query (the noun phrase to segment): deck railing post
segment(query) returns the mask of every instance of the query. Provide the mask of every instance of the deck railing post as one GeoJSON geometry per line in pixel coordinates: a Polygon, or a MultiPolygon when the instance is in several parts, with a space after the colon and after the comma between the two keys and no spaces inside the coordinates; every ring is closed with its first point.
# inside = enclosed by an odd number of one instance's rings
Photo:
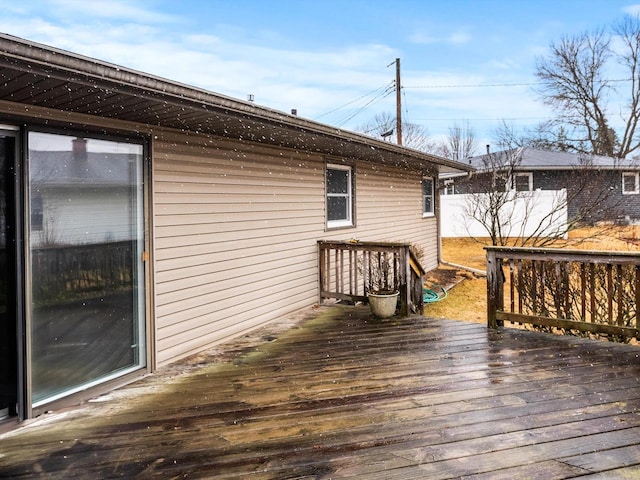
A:
{"type": "Polygon", "coordinates": [[[487,249],[487,313],[488,325],[491,329],[503,325],[502,321],[497,320],[497,311],[502,309],[504,300],[503,289],[504,278],[502,272],[501,259],[497,257],[496,252],[488,248],[487,249]]]}
{"type": "Polygon", "coordinates": [[[409,246],[406,246],[401,249],[400,262],[401,277],[400,284],[401,284],[400,291],[401,306],[400,309],[400,315],[404,317],[409,316],[409,306],[411,303],[411,291],[410,284],[411,280],[410,263],[410,253],[409,246]]]}
{"type": "Polygon", "coordinates": [[[318,305],[321,305],[323,301],[322,293],[324,289],[324,262],[325,262],[324,258],[325,250],[323,247],[321,242],[319,240],[318,245],[318,287],[319,285],[318,294],[318,305]]]}

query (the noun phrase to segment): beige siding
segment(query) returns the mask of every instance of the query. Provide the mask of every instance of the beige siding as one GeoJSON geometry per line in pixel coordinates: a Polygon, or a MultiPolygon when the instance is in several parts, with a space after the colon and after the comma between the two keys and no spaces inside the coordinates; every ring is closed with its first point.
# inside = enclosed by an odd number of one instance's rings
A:
{"type": "Polygon", "coordinates": [[[429,270],[437,267],[437,222],[435,217],[422,218],[422,175],[418,172],[408,172],[394,168],[378,166],[359,162],[356,172],[356,182],[357,228],[346,234],[362,240],[406,242],[420,245],[424,251],[423,266],[429,270]]]}
{"type": "Polygon", "coordinates": [[[385,240],[415,242],[426,248],[426,267],[435,267],[437,260],[435,218],[422,219],[421,177],[418,172],[406,173],[399,169],[374,167],[365,163],[356,164],[356,228],[325,231],[324,158],[271,148],[250,147],[245,144],[229,142],[212,146],[205,140],[173,138],[155,141],[153,154],[155,306],[156,363],[160,366],[203,349],[281,316],[311,305],[317,301],[317,240],[360,238],[364,240],[385,240]]]}
{"type": "Polygon", "coordinates": [[[247,149],[246,145],[234,145],[242,150],[212,148],[203,143],[180,143],[174,140],[169,142],[155,141],[153,151],[155,294],[157,364],[161,365],[198,351],[223,339],[314,303],[317,298],[317,264],[315,242],[324,220],[323,159],[290,153],[286,155],[275,149],[247,149]]]}

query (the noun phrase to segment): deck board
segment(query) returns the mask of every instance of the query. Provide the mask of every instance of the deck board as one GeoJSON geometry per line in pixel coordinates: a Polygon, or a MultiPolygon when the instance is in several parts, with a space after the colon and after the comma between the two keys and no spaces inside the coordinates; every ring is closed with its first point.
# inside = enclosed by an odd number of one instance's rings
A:
{"type": "Polygon", "coordinates": [[[514,330],[491,331],[482,325],[421,317],[380,321],[372,318],[366,309],[347,307],[325,308],[284,330],[264,330],[173,366],[116,392],[112,400],[86,405],[0,437],[0,477],[25,478],[100,478],[115,476],[135,478],[306,479],[360,478],[365,479],[508,479],[519,478],[562,479],[585,475],[589,478],[632,478],[640,472],[640,347],[514,330]]]}

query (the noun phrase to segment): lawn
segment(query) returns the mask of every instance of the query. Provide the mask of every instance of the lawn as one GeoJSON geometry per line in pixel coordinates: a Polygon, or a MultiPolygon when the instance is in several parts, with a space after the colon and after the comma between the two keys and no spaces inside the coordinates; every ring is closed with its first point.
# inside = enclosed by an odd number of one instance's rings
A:
{"type": "MultiPolygon", "coordinates": [[[[454,272],[458,283],[448,291],[448,295],[444,299],[434,303],[428,303],[425,307],[425,315],[440,318],[447,318],[482,323],[486,323],[486,279],[481,276],[446,266],[441,266],[438,272],[432,272],[427,278],[427,285],[451,285],[454,272]]],[[[557,246],[575,249],[612,251],[640,251],[640,226],[608,228],[606,232],[597,231],[592,228],[573,231],[565,244],[557,246]]],[[[482,242],[468,238],[442,238],[442,258],[447,262],[482,270],[486,269],[484,246],[490,244],[489,239],[482,242]]]]}

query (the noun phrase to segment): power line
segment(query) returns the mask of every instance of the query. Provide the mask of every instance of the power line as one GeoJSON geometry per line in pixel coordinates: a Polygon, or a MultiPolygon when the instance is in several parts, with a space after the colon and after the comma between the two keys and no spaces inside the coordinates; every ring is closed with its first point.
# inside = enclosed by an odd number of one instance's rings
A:
{"type": "Polygon", "coordinates": [[[373,98],[357,110],[348,116],[340,122],[338,122],[337,126],[340,127],[364,111],[368,107],[374,103],[386,97],[395,92],[395,89],[391,89],[387,88],[385,91],[373,98]]]}
{"type": "MultiPolygon", "coordinates": [[[[454,84],[432,85],[403,86],[401,87],[404,89],[435,89],[458,88],[473,88],[496,87],[508,87],[545,85],[541,82],[520,82],[518,83],[502,83],[470,84],[454,84]]],[[[609,82],[628,82],[633,80],[631,79],[610,79],[602,81],[609,82]]]]}
{"type": "Polygon", "coordinates": [[[438,118],[437,117],[431,118],[417,118],[413,120],[430,121],[458,121],[462,120],[467,121],[484,121],[507,120],[549,120],[555,118],[550,116],[546,116],[544,117],[486,117],[468,118],[470,117],[462,118],[446,118],[442,117],[438,118]]]}
{"type": "Polygon", "coordinates": [[[386,92],[394,85],[394,81],[389,83],[364,94],[356,99],[352,100],[341,106],[335,108],[320,115],[314,118],[318,119],[335,112],[344,108],[370,95],[380,91],[386,92]]]}

